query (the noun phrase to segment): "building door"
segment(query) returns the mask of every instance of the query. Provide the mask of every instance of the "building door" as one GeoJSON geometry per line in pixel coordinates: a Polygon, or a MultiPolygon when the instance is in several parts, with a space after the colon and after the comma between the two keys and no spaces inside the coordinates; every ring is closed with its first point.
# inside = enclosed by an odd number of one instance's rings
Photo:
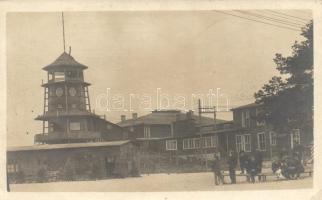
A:
{"type": "Polygon", "coordinates": [[[113,158],[111,157],[106,157],[105,159],[105,163],[106,173],[107,177],[110,177],[114,175],[115,162],[113,158]]]}

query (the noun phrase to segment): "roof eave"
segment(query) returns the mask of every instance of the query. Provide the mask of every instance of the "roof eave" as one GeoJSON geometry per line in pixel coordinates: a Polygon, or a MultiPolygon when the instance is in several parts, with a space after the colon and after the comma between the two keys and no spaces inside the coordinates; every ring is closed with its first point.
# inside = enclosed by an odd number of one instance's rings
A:
{"type": "Polygon", "coordinates": [[[84,70],[88,68],[87,66],[81,64],[77,65],[71,65],[65,64],[67,65],[48,65],[42,68],[43,70],[47,71],[51,71],[52,69],[67,68],[76,68],[84,70]]]}

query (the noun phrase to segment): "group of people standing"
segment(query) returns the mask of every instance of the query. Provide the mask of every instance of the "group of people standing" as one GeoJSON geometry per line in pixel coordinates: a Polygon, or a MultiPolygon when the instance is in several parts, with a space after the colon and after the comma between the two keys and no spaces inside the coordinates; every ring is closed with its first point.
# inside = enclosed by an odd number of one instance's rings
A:
{"type": "MultiPolygon", "coordinates": [[[[261,173],[262,173],[262,168],[263,158],[262,153],[258,150],[257,149],[254,153],[249,156],[243,151],[241,151],[239,155],[239,159],[241,171],[242,174],[244,174],[246,170],[246,172],[249,177],[251,182],[254,183],[255,181],[255,176],[261,173]]],[[[258,176],[260,182],[260,175],[259,177],[258,176]]]]}
{"type": "MultiPolygon", "coordinates": [[[[255,181],[255,176],[262,172],[262,166],[263,158],[261,152],[257,150],[256,152],[250,155],[248,155],[243,151],[240,152],[238,156],[237,156],[235,152],[231,151],[230,151],[227,159],[227,163],[229,172],[229,176],[231,181],[231,185],[236,183],[236,170],[239,159],[239,165],[241,170],[241,174],[245,174],[252,183],[256,182],[255,181]]],[[[217,185],[221,183],[225,185],[224,177],[222,173],[222,164],[223,164],[219,154],[215,154],[212,168],[214,173],[215,184],[217,185]]]]}

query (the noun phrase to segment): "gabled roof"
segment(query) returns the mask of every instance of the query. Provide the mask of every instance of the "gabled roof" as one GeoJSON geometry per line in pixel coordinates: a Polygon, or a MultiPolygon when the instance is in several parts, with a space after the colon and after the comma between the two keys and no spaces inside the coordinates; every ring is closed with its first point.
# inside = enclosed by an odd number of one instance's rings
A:
{"type": "MultiPolygon", "coordinates": [[[[169,125],[176,121],[185,120],[187,119],[187,114],[179,111],[173,111],[169,110],[171,111],[153,111],[152,113],[139,117],[135,119],[130,119],[123,121],[117,123],[119,126],[124,127],[136,125],[141,124],[154,125],[152,124],[159,125],[169,125]]],[[[207,125],[214,124],[214,119],[207,117],[202,116],[201,119],[201,125],[207,125]]],[[[196,121],[198,124],[199,118],[200,117],[196,115],[192,115],[191,118],[192,119],[196,121]]],[[[227,122],[227,121],[219,119],[217,119],[216,122],[217,124],[227,122]]]]}
{"type": "Polygon", "coordinates": [[[84,65],[80,63],[79,63],[70,55],[65,52],[63,52],[54,62],[49,65],[46,66],[42,69],[47,70],[49,70],[54,68],[67,67],[73,67],[78,68],[85,69],[88,67],[84,65]]]}
{"type": "Polygon", "coordinates": [[[123,141],[119,141],[99,142],[94,142],[80,143],[76,143],[56,144],[48,144],[40,145],[24,146],[12,147],[8,147],[7,150],[8,152],[25,151],[44,150],[63,149],[82,148],[99,147],[103,147],[120,146],[130,142],[129,140],[124,140],[123,141]]]}
{"type": "Polygon", "coordinates": [[[233,110],[237,110],[251,108],[257,107],[261,106],[261,104],[255,103],[252,103],[244,105],[234,108],[230,109],[233,111],[233,110]]]}

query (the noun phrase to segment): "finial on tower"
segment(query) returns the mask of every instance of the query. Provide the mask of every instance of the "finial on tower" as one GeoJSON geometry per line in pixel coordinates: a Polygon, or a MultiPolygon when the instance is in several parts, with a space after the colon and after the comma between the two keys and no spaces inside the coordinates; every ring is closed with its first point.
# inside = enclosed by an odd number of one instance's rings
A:
{"type": "Polygon", "coordinates": [[[69,55],[71,55],[71,46],[69,46],[69,55]]]}
{"type": "Polygon", "coordinates": [[[63,35],[63,43],[64,53],[65,51],[65,36],[64,23],[64,14],[62,11],[62,21],[63,35]]]}

